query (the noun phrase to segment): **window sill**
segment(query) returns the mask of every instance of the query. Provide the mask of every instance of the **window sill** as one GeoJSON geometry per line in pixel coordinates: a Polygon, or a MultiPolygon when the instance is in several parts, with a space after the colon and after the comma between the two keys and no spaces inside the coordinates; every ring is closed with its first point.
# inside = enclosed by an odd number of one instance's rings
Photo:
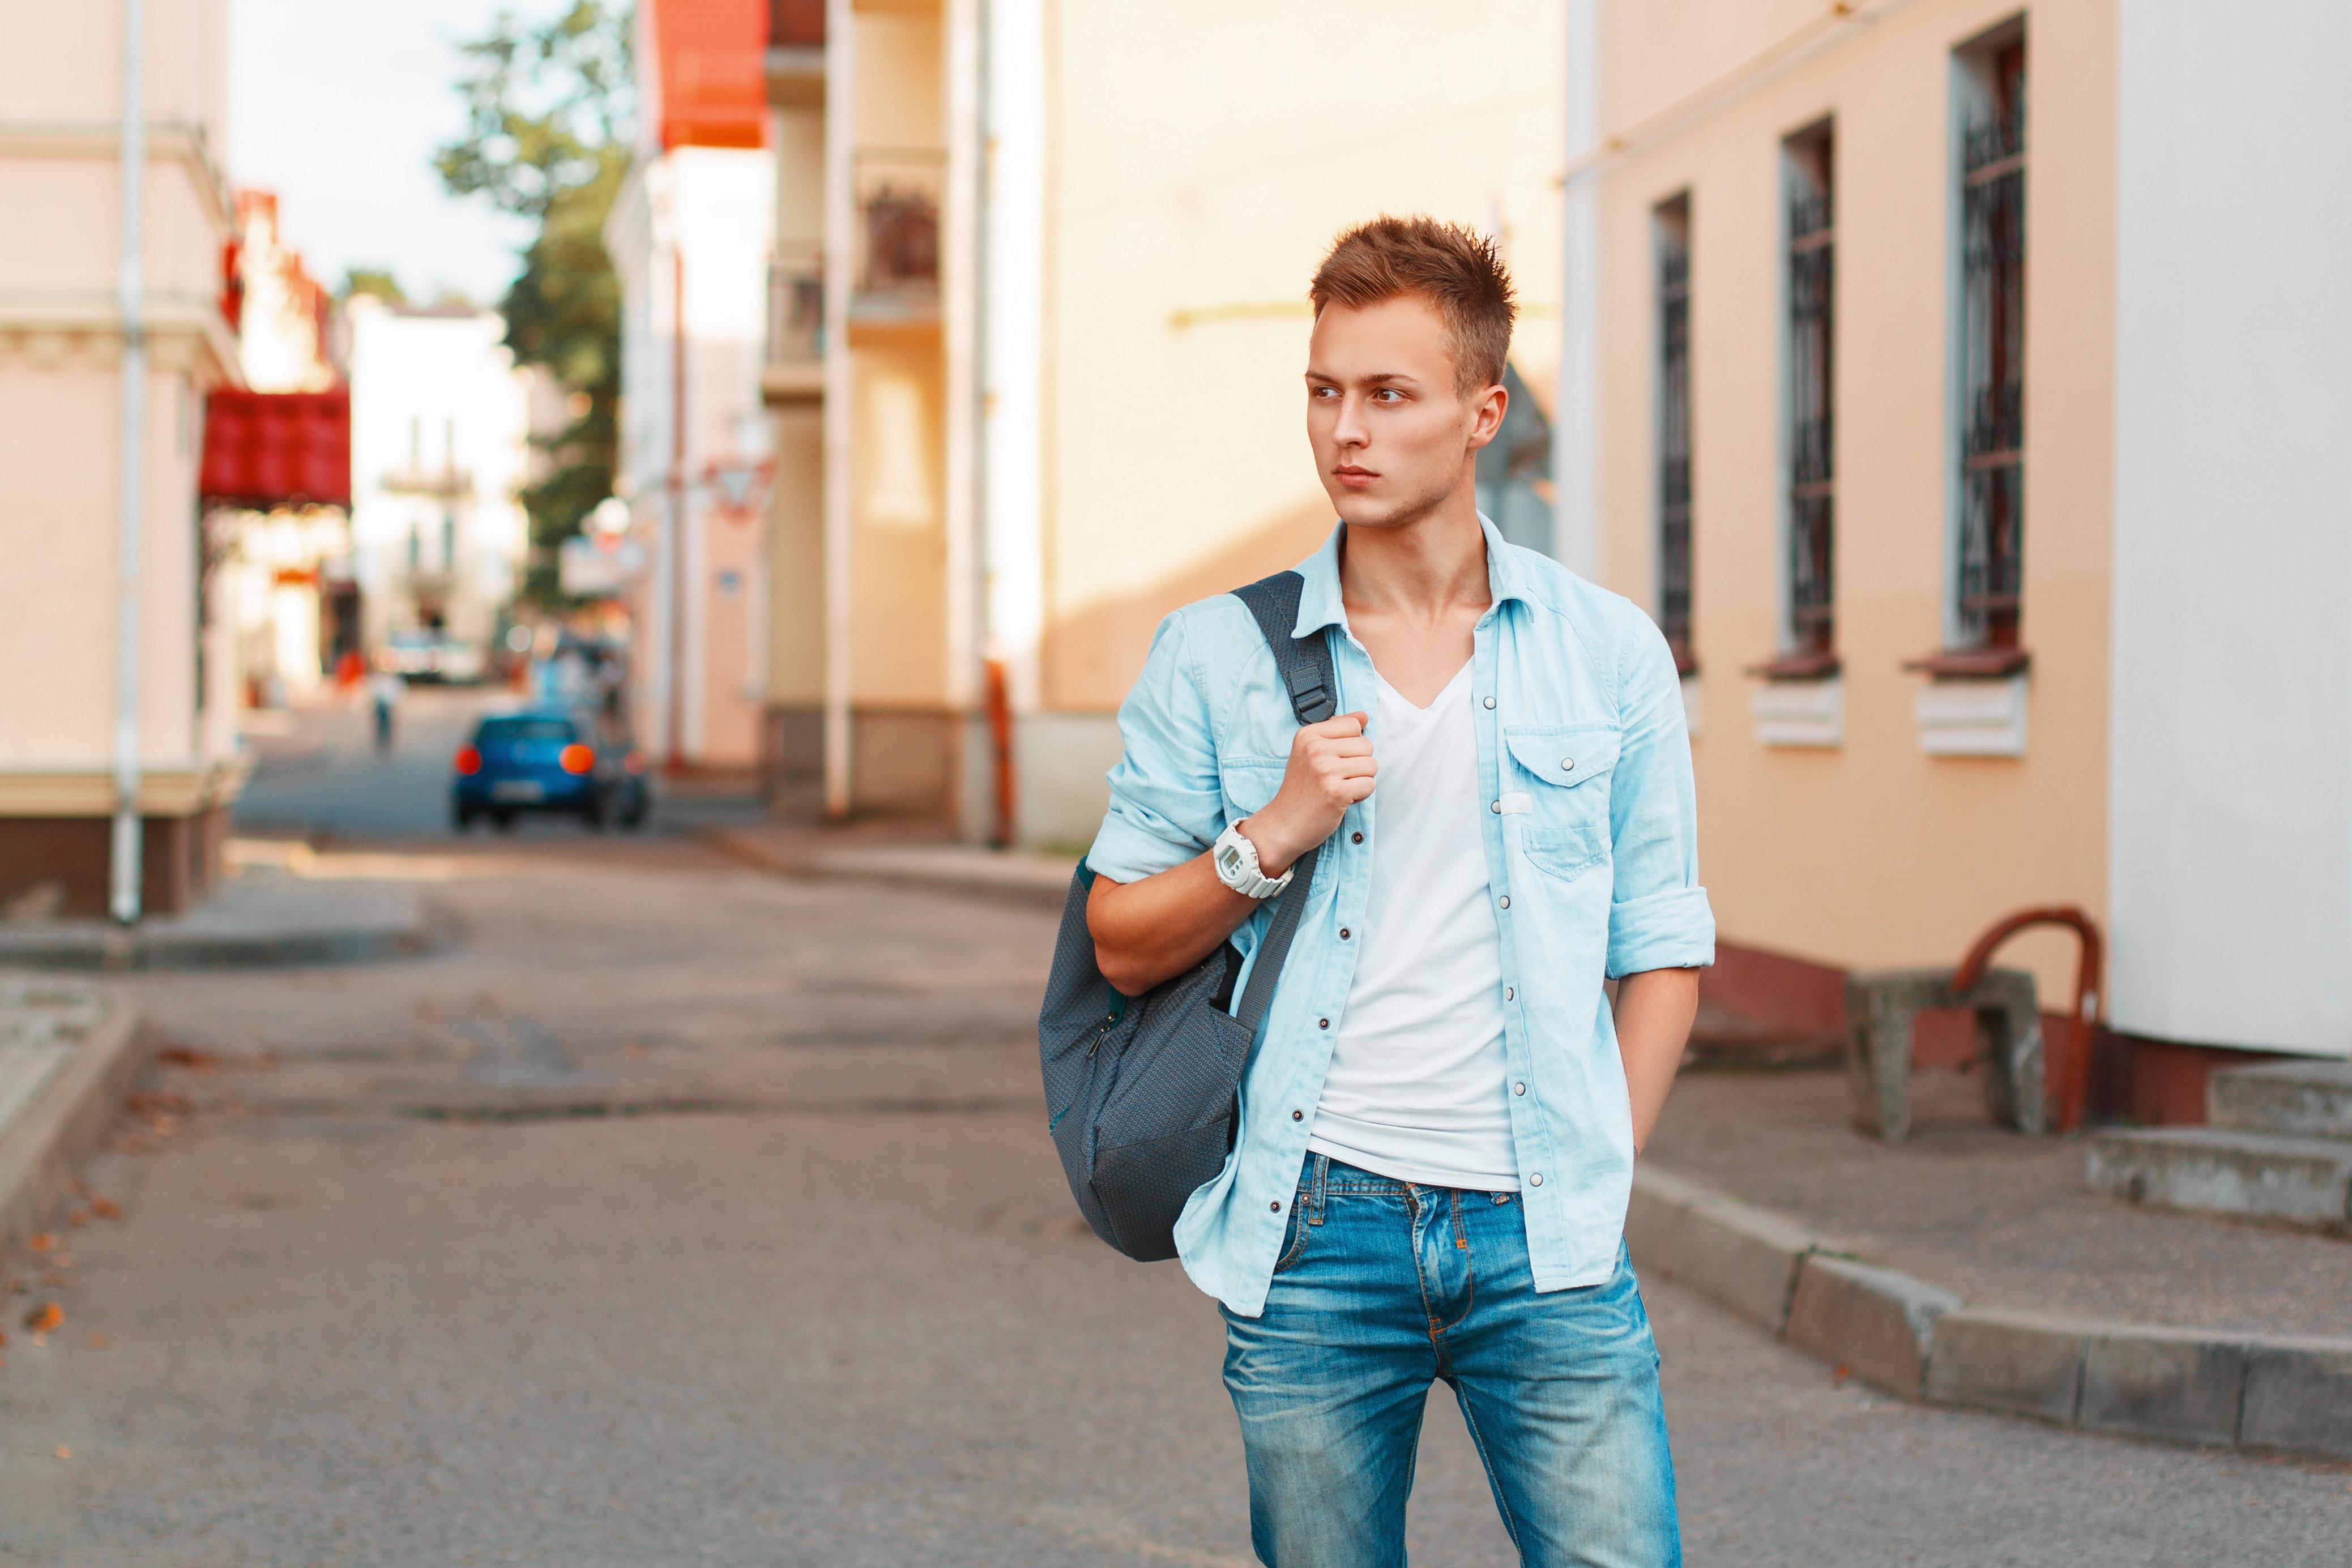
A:
{"type": "Polygon", "coordinates": [[[1787,654],[1763,664],[1747,666],[1743,673],[1748,676],[1772,682],[1829,681],[1839,677],[1843,662],[1834,652],[1804,652],[1787,654]]]}
{"type": "Polygon", "coordinates": [[[2021,758],[2026,752],[2029,681],[2021,667],[2001,677],[1936,678],[1921,688],[1915,700],[1915,719],[1920,751],[1932,757],[2021,758]]]}
{"type": "Polygon", "coordinates": [[[1843,745],[1843,679],[1833,674],[1809,678],[1771,680],[1753,693],[1749,703],[1758,743],[1769,747],[1834,749],[1843,745]]]}
{"type": "Polygon", "coordinates": [[[2000,680],[2022,674],[2030,665],[2030,653],[2021,647],[1945,650],[1902,663],[1901,668],[1907,673],[1923,674],[1937,680],[2000,680]]]}

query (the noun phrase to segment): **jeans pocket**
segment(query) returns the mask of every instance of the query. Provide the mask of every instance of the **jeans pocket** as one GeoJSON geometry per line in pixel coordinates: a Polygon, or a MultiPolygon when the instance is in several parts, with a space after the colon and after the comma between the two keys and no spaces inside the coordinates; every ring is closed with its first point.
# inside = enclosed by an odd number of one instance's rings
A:
{"type": "Polygon", "coordinates": [[[1273,1274],[1279,1275],[1293,1267],[1302,1256],[1312,1227],[1309,1218],[1309,1196],[1303,1190],[1293,1198],[1288,1224],[1281,1251],[1273,1270],[1273,1274]]]}

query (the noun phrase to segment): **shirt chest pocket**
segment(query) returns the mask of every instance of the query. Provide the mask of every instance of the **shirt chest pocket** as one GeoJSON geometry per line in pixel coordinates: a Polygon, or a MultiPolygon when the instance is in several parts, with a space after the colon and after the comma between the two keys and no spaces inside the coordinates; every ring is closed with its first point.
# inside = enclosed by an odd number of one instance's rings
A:
{"type": "Polygon", "coordinates": [[[1611,776],[1619,757],[1621,736],[1615,726],[1508,728],[1503,737],[1507,758],[1500,805],[1507,820],[1517,820],[1519,852],[1537,869],[1562,880],[1571,880],[1609,859],[1611,849],[1611,776]]]}
{"type": "Polygon", "coordinates": [[[1286,771],[1287,758],[1239,756],[1222,758],[1219,767],[1229,821],[1238,821],[1265,808],[1279,790],[1286,771]]]}

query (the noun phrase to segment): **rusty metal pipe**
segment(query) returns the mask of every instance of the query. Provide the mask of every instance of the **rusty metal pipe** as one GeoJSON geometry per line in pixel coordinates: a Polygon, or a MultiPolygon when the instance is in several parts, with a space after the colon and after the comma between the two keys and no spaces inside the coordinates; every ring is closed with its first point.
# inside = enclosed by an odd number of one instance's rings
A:
{"type": "Polygon", "coordinates": [[[2026,908],[2001,918],[1978,938],[1954,974],[1953,995],[1963,999],[1979,984],[1990,968],[1996,950],[2014,935],[2036,925],[2059,925],[2074,931],[2080,940],[2074,1010],[2062,1030],[2070,1046],[2054,1095],[2057,1130],[2071,1131],[2080,1125],[2086,1099],[2090,1051],[2104,1015],[2103,973],[2104,942],[2097,925],[2079,906],[2061,905],[2026,908]]]}

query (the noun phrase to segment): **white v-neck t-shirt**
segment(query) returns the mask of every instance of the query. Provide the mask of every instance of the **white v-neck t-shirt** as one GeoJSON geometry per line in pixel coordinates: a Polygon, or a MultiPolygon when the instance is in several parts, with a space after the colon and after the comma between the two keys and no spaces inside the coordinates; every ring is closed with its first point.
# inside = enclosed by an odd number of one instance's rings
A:
{"type": "Polygon", "coordinates": [[[1354,972],[1307,1147],[1399,1181],[1475,1190],[1517,1190],[1519,1184],[1509,1116],[1499,935],[1482,842],[1470,667],[1466,664],[1426,710],[1418,707],[1380,679],[1372,735],[1377,763],[1373,855],[1354,972]]]}

